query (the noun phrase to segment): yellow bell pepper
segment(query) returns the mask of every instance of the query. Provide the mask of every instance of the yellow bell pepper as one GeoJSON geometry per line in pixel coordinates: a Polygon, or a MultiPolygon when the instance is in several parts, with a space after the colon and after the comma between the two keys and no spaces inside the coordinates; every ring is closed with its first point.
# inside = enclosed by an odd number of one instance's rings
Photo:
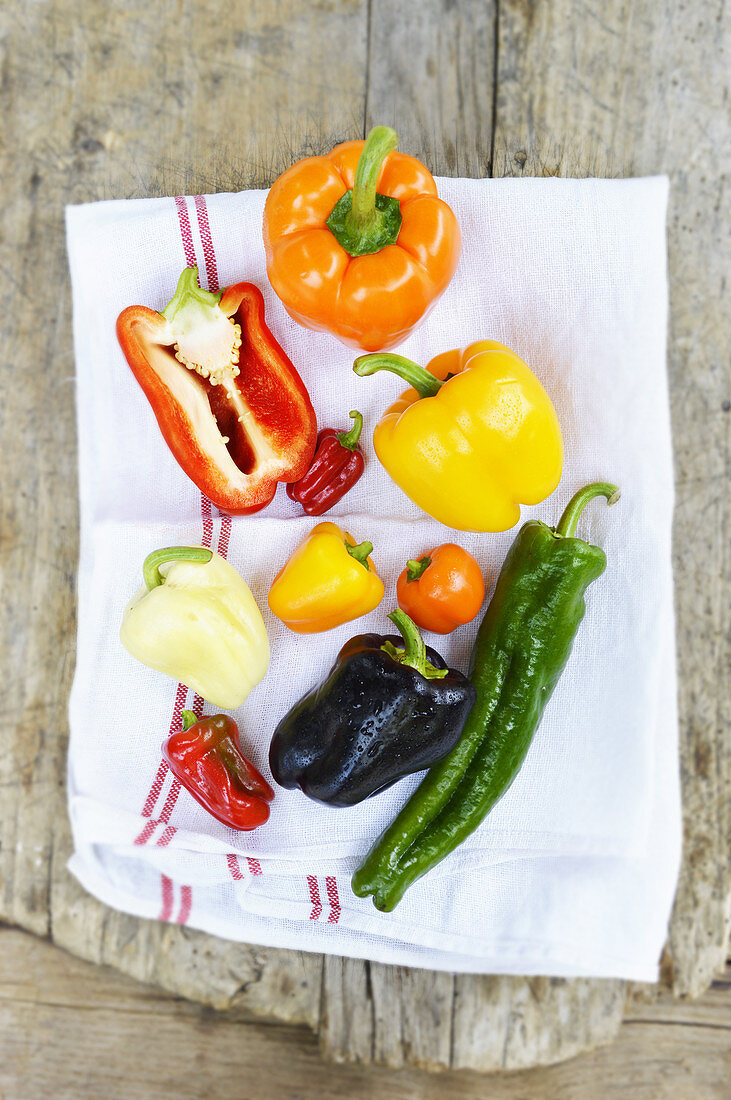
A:
{"type": "Polygon", "coordinates": [[[273,613],[293,631],[299,633],[313,633],[325,631],[361,616],[376,608],[384,596],[384,587],[369,556],[373,548],[369,541],[356,545],[351,535],[331,522],[323,522],[316,525],[276,576],[269,592],[268,603],[273,613]]]}
{"type": "Polygon", "coordinates": [[[412,385],[386,412],[373,432],[375,453],[394,481],[418,506],[445,525],[462,530],[499,532],[513,527],[520,518],[519,504],[538,504],[556,488],[561,476],[563,456],[562,439],[555,409],[539,380],[513,351],[498,342],[485,340],[436,356],[425,369],[403,357],[385,352],[362,356],[355,361],[354,371],[364,377],[384,368],[397,374],[412,385]]]}
{"type": "Polygon", "coordinates": [[[215,706],[228,710],[238,708],[267,673],[269,662],[269,641],[260,611],[249,588],[239,574],[221,555],[203,547],[170,547],[151,552],[143,564],[144,585],[126,607],[120,633],[121,642],[131,654],[144,664],[168,675],[191,688],[215,706]]]}

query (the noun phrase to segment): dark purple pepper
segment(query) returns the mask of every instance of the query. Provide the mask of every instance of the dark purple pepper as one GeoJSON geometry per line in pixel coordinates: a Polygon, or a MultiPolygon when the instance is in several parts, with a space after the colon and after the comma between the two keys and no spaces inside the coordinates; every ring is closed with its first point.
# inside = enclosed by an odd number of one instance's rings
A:
{"type": "Polygon", "coordinates": [[[278,723],[270,745],[269,762],[275,781],[284,788],[299,788],[312,799],[336,806],[355,805],[403,777],[428,767],[446,755],[457,742],[475,699],[475,690],[465,675],[448,668],[439,654],[425,645],[416,626],[400,608],[389,616],[404,636],[358,635],[344,645],[327,679],[308,692],[278,723]]]}

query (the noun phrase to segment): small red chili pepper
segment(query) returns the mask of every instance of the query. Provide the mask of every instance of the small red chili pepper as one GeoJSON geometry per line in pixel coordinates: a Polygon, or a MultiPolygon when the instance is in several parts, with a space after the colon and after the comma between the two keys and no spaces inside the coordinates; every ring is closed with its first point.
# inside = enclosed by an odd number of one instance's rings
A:
{"type": "Polygon", "coordinates": [[[362,475],[364,468],[364,458],[358,443],[362,428],[363,418],[359,411],[352,411],[348,414],[355,422],[350,430],[339,432],[331,428],[322,429],[318,435],[314,458],[307,472],[300,480],[287,484],[287,494],[291,499],[301,504],[307,515],[322,515],[347,493],[362,475]]]}
{"type": "Polygon", "coordinates": [[[246,831],[254,829],[266,822],[270,812],[269,804],[275,796],[273,790],[260,773],[242,754],[238,742],[238,728],[230,717],[220,714],[198,720],[192,711],[182,711],[183,725],[181,730],[171,735],[162,746],[162,753],[175,777],[206,810],[225,825],[237,830],[246,831]]]}

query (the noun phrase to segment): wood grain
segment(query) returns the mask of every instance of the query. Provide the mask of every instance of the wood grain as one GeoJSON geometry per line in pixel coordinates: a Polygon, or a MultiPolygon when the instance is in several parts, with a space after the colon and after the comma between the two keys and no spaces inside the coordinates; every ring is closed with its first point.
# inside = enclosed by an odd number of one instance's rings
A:
{"type": "Polygon", "coordinates": [[[501,175],[624,176],[667,172],[672,180],[668,232],[671,315],[669,365],[677,499],[674,533],[674,563],[678,641],[681,750],[684,815],[684,861],[665,961],[665,976],[678,994],[696,994],[705,989],[727,954],[731,900],[731,725],[729,718],[728,670],[731,665],[728,624],[731,588],[728,486],[731,471],[728,404],[731,345],[726,281],[730,258],[728,202],[723,210],[724,190],[731,168],[728,97],[731,25],[721,5],[670,0],[662,4],[617,0],[613,4],[568,1],[548,4],[504,2],[500,5],[494,171],[501,175]]]}
{"type": "Polygon", "coordinates": [[[91,966],[30,935],[0,928],[0,1097],[11,1100],[50,1095],[56,1100],[151,1100],[172,1095],[178,1100],[252,1100],[263,1097],[267,1100],[371,1100],[376,1095],[402,1100],[548,1100],[723,1100],[731,1070],[731,1027],[726,986],[731,982],[731,971],[701,999],[677,1011],[678,1002],[646,1005],[631,1014],[614,1044],[558,1066],[484,1078],[471,1073],[449,1071],[431,1076],[412,1069],[396,1071],[374,1067],[324,1065],[318,1056],[316,1039],[308,1028],[256,1021],[239,1010],[220,1013],[133,982],[111,969],[91,966]]]}
{"type": "MultiPolygon", "coordinates": [[[[375,120],[396,124],[407,148],[439,172],[470,175],[619,175],[669,171],[673,185],[670,229],[672,398],[678,486],[675,563],[678,593],[686,855],[666,961],[665,976],[677,993],[703,991],[724,957],[728,914],[729,777],[723,739],[731,724],[723,686],[729,655],[723,606],[728,606],[728,424],[727,213],[721,202],[728,165],[727,54],[729,26],[718,3],[665,1],[429,0],[395,9],[381,0],[253,0],[222,12],[211,0],[180,0],[173,16],[163,0],[130,0],[117,8],[92,0],[80,11],[70,0],[41,0],[0,10],[2,140],[0,171],[10,185],[0,209],[0,288],[3,294],[2,430],[4,491],[0,503],[0,578],[4,606],[0,643],[6,677],[0,760],[0,917],[56,941],[74,953],[213,1006],[308,1024],[319,1031],[321,1051],[331,1058],[399,1066],[503,1068],[555,1061],[612,1038],[619,1027],[627,990],[621,982],[571,982],[447,975],[241,945],[112,912],[81,891],[64,867],[71,850],[63,790],[67,699],[74,662],[74,577],[78,547],[70,305],[62,223],[64,202],[264,186],[293,159],[361,132],[375,120]]],[[[37,1081],[54,1082],[53,1095],[68,1095],[70,1066],[45,1071],[20,1033],[15,1049],[37,1081]]],[[[111,1006],[84,1051],[113,1031],[111,1006]]],[[[182,1064],[190,1070],[202,1047],[180,1041],[182,1064]]],[[[544,1078],[569,1091],[543,1095],[584,1096],[553,1071],[544,1078]]],[[[342,1069],[342,1080],[365,1089],[363,1072],[342,1069]]],[[[629,1012],[653,997],[652,991],[634,990],[629,1012]]],[[[276,1070],[293,1083],[305,1060],[276,1070]]],[[[60,1019],[46,1015],[40,1025],[65,1035],[60,1019]]],[[[184,1096],[191,1080],[183,1071],[173,1079],[184,1096]]],[[[114,1087],[100,1068],[96,1093],[114,1087]]],[[[210,1035],[233,1035],[228,1017],[210,1035]]],[[[125,1095],[148,1095],[141,1077],[125,1095]]],[[[666,1024],[647,1023],[654,1045],[666,1024]]],[[[714,1084],[701,1066],[699,1089],[714,1084]]]]}
{"type": "Polygon", "coordinates": [[[1,652],[8,657],[0,780],[4,796],[0,803],[0,916],[43,935],[96,962],[113,961],[129,974],[219,1006],[244,1003],[253,1011],[316,1024],[320,1008],[321,960],[317,956],[234,945],[109,911],[80,889],[64,868],[71,849],[63,792],[67,700],[74,658],[74,576],[78,551],[72,346],[63,224],[63,204],[106,198],[232,189],[263,184],[296,158],[363,130],[367,11],[365,4],[256,2],[228,12],[223,22],[216,3],[182,2],[171,21],[169,4],[139,0],[111,9],[106,4],[89,4],[79,25],[78,8],[67,0],[3,8],[4,81],[0,92],[7,137],[0,154],[3,177],[15,181],[10,201],[3,205],[2,290],[9,310],[4,317],[3,443],[5,448],[2,541],[3,596],[12,613],[3,618],[1,652]]]}

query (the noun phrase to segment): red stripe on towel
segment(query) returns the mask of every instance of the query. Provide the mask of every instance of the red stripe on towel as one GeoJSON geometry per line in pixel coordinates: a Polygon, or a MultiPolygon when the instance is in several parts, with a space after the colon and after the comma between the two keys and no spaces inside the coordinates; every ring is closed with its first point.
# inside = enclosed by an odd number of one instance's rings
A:
{"type": "Polygon", "coordinates": [[[162,921],[169,921],[172,911],[174,897],[173,896],[173,881],[163,874],[161,878],[162,904],[158,919],[162,921]]]}
{"type": "Polygon", "coordinates": [[[182,196],[178,196],[174,199],[178,215],[180,230],[187,267],[196,266],[196,259],[191,226],[187,208],[186,199],[182,196]]]}
{"type": "Polygon", "coordinates": [[[174,778],[172,783],[162,810],[160,814],[159,821],[166,824],[168,823],[173,809],[177,800],[181,785],[178,779],[174,778]]]}
{"type": "MultiPolygon", "coordinates": [[[[212,547],[213,535],[212,503],[206,496],[201,494],[202,545],[208,548],[212,547]]],[[[181,789],[179,781],[174,779],[159,818],[161,822],[167,824],[174,809],[181,789]]],[[[188,242],[193,247],[191,231],[185,201],[181,199],[182,206],[176,198],[184,247],[188,256],[188,242]]],[[[218,543],[218,552],[225,558],[228,550],[231,527],[231,516],[223,515],[218,543]]],[[[196,198],[196,207],[200,223],[201,215],[205,218],[205,228],[200,224],[201,239],[203,243],[207,241],[212,254],[212,244],[204,200],[200,206],[196,198]]],[[[178,696],[182,688],[184,701],[186,689],[184,685],[179,684],[175,707],[171,724],[170,733],[179,728],[183,703],[178,708],[178,696]]],[[[155,830],[146,825],[135,842],[137,844],[146,844],[155,830]]],[[[199,720],[202,715],[203,699],[196,693],[191,708],[199,720]]],[[[166,830],[159,839],[157,846],[167,846],[175,832],[166,830]]],[[[210,289],[215,289],[212,285],[208,259],[206,259],[206,270],[210,289]]],[[[214,256],[213,261],[213,278],[217,288],[217,277],[214,256]]],[[[159,796],[159,788],[151,803],[150,814],[159,796]]],[[[163,781],[168,768],[164,761],[161,765],[163,781]]],[[[188,262],[195,264],[195,255],[193,251],[193,260],[188,262]]]]}
{"type": "Polygon", "coordinates": [[[238,861],[238,857],[233,853],[229,853],[226,858],[231,877],[236,881],[240,881],[244,879],[244,876],[240,868],[238,861]]]}
{"type": "Polygon", "coordinates": [[[325,879],[327,894],[330,907],[330,913],[328,919],[328,923],[338,923],[341,913],[341,909],[337,887],[336,880],[333,876],[327,876],[325,879]]]}
{"type": "Polygon", "coordinates": [[[218,552],[225,558],[228,552],[231,530],[231,516],[225,513],[221,513],[221,529],[219,537],[218,552]]]}
{"type": "Polygon", "coordinates": [[[157,827],[158,823],[157,819],[151,819],[146,824],[138,836],[134,839],[134,844],[139,846],[144,845],[148,842],[157,827]]]}
{"type": "MultiPolygon", "coordinates": [[[[154,807],[160,794],[168,769],[167,763],[162,760],[152,784],[142,810],[142,815],[147,817],[151,816],[154,807]]],[[[173,720],[171,720],[170,733],[172,733],[174,728],[175,710],[173,713],[173,720]]],[[[178,692],[181,693],[181,688],[184,699],[184,685],[178,683],[178,692]]],[[[177,704],[177,695],[176,697],[176,706],[177,704]]]]}
{"type": "MultiPolygon", "coordinates": [[[[159,800],[169,768],[164,759],[159,766],[142,809],[142,815],[150,818],[134,842],[137,846],[147,844],[159,824],[167,825],[156,844],[161,847],[167,846],[177,830],[168,823],[180,792],[180,782],[174,778],[159,817],[153,820],[152,815],[159,800]]],[[[203,251],[208,289],[215,292],[219,289],[217,267],[205,199],[197,195],[195,202],[203,251]]],[[[197,263],[190,219],[185,197],[179,196],[174,199],[187,267],[197,263]]],[[[205,496],[201,494],[201,513],[203,532],[202,544],[211,548],[213,538],[212,504],[205,496]]],[[[173,883],[167,876],[161,875],[162,903],[159,920],[170,920],[174,901],[173,883]]],[[[170,735],[179,728],[187,694],[187,686],[178,683],[170,726],[170,735]]],[[[183,884],[177,923],[186,925],[192,906],[192,887],[183,884]]],[[[225,557],[228,551],[231,528],[231,518],[223,514],[219,542],[219,552],[225,557]]],[[[191,708],[199,719],[202,713],[203,699],[196,694],[191,708]]],[[[251,873],[262,873],[257,861],[253,861],[259,868],[251,873]]]]}
{"type": "Polygon", "coordinates": [[[212,544],[213,533],[212,510],[212,506],[210,500],[201,494],[201,512],[203,532],[202,542],[206,548],[210,548],[212,544]]]}
{"type": "Polygon", "coordinates": [[[181,925],[186,924],[190,914],[192,906],[192,888],[188,885],[182,885],[180,889],[181,895],[181,902],[179,912],[175,922],[181,925]]]}
{"type": "MultiPolygon", "coordinates": [[[[150,817],[161,792],[168,769],[167,763],[162,760],[150,789],[142,810],[142,816],[150,817]]],[[[169,731],[170,736],[179,727],[186,696],[187,688],[182,684],[178,684],[169,731]]],[[[135,843],[141,843],[138,839],[135,843]]]]}
{"type": "Polygon", "coordinates": [[[168,846],[177,830],[174,826],[168,825],[163,832],[157,842],[157,847],[164,847],[168,846]]]}
{"type": "Polygon", "coordinates": [[[209,291],[215,293],[220,289],[219,285],[215,252],[213,246],[205,197],[197,194],[194,199],[204,258],[209,291]]]}
{"type": "MultiPolygon", "coordinates": [[[[145,802],[142,811],[143,816],[150,818],[161,793],[169,769],[166,761],[162,760],[159,766],[145,802]]],[[[181,720],[181,716],[187,693],[187,689],[185,685],[178,683],[175,700],[169,730],[169,736],[179,728],[181,720]]],[[[134,841],[137,846],[145,845],[150,839],[159,821],[149,820],[134,841]]],[[[173,780],[173,786],[177,784],[177,780],[173,780]]]]}
{"type": "Polygon", "coordinates": [[[309,920],[319,920],[323,909],[316,876],[307,875],[307,881],[310,899],[312,905],[312,909],[309,920]]]}

